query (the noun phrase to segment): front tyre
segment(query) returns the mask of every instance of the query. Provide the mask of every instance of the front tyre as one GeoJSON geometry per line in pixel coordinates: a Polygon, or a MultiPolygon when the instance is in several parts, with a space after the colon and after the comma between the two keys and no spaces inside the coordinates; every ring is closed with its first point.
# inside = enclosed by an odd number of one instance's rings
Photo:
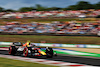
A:
{"type": "Polygon", "coordinates": [[[53,56],[53,49],[51,48],[46,48],[47,59],[48,58],[52,58],[53,56]]]}

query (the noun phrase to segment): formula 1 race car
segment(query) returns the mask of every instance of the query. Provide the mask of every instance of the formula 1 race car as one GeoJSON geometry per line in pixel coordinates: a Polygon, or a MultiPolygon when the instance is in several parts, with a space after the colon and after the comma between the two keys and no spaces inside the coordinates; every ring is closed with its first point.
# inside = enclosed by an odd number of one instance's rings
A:
{"type": "Polygon", "coordinates": [[[48,58],[52,58],[53,56],[57,56],[56,52],[54,52],[52,48],[46,47],[45,51],[42,51],[40,47],[36,47],[35,45],[29,43],[31,42],[30,41],[26,42],[25,44],[23,44],[20,42],[13,42],[13,45],[9,47],[9,54],[12,55],[19,55],[27,57],[25,56],[32,56],[30,57],[37,56],[46,56],[48,58]]]}

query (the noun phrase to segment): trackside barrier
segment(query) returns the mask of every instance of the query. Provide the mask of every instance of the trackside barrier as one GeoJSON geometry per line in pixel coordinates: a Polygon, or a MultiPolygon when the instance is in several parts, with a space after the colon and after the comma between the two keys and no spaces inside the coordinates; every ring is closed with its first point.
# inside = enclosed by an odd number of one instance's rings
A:
{"type": "MultiPolygon", "coordinates": [[[[34,44],[37,46],[41,46],[50,47],[68,47],[81,48],[100,48],[100,45],[96,45],[86,44],[60,44],[48,43],[31,43],[34,44]]],[[[0,42],[0,45],[12,45],[12,42],[0,42]]]]}
{"type": "Polygon", "coordinates": [[[12,42],[0,42],[0,45],[12,45],[12,42]]]}

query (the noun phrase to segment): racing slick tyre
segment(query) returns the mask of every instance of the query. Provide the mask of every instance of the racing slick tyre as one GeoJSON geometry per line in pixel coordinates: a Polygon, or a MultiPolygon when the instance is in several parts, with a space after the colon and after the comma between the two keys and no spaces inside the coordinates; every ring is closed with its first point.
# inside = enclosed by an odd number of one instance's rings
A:
{"type": "Polygon", "coordinates": [[[28,48],[26,46],[23,51],[23,56],[27,57],[28,55],[28,48]]]}
{"type": "Polygon", "coordinates": [[[9,49],[9,54],[11,55],[15,55],[17,51],[16,47],[14,46],[10,46],[9,49]]]}
{"type": "Polygon", "coordinates": [[[47,56],[46,54],[47,58],[52,58],[53,56],[53,49],[51,48],[46,48],[46,52],[47,56]]]}

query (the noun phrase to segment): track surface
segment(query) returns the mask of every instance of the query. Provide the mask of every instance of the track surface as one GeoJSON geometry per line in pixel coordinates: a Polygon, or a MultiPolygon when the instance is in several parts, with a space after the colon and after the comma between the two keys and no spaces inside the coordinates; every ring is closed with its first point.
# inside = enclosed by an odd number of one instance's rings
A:
{"type": "MultiPolygon", "coordinates": [[[[65,55],[67,56],[63,55],[65,56],[59,55],[57,57],[49,58],[49,60],[61,61],[70,62],[83,64],[96,66],[100,66],[100,59],[89,58],[83,57],[79,57],[71,56],[65,55]]],[[[0,54],[4,54],[8,55],[8,51],[2,50],[0,50],[0,54]]],[[[41,57],[37,57],[40,59],[46,59],[48,58],[41,57]]]]}

